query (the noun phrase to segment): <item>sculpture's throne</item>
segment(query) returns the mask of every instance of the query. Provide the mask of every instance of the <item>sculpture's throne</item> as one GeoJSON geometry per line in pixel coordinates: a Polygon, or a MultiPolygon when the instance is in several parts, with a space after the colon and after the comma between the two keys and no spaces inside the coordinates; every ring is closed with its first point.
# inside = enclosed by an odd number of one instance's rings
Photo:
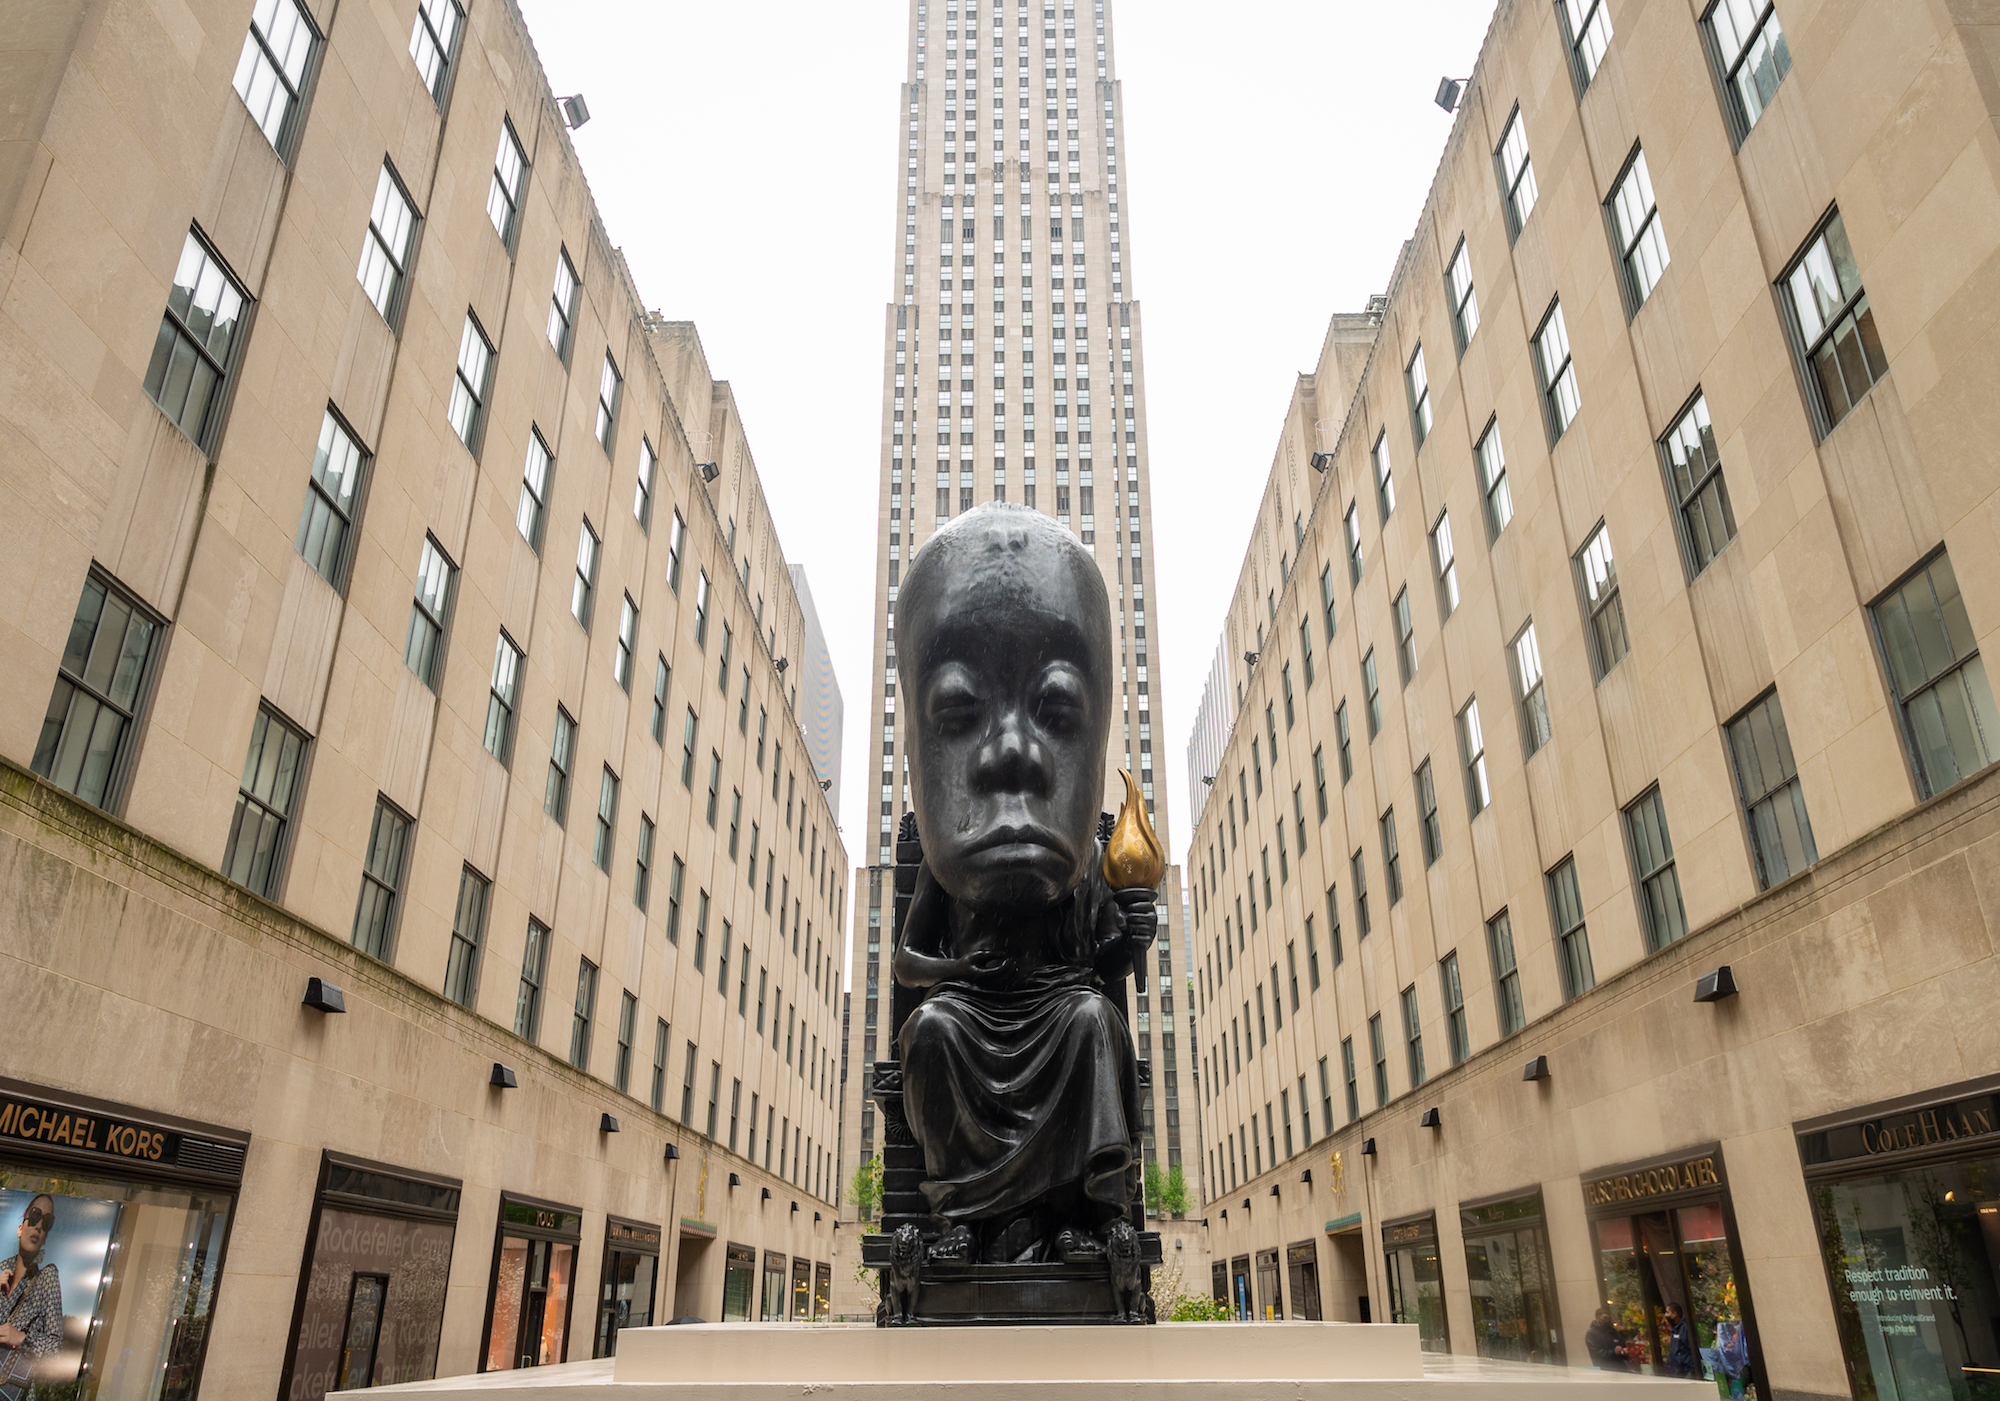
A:
{"type": "MultiPolygon", "coordinates": [[[[1120,1222],[1105,1256],[1025,1265],[927,1259],[941,1225],[920,1188],[927,1165],[904,1116],[901,1062],[884,1059],[873,1065],[870,1092],[879,1109],[883,1140],[883,1188],[879,1231],[862,1238],[862,1262],[881,1271],[880,1324],[944,1325],[1151,1322],[1150,1271],[1163,1263],[1159,1233],[1146,1230],[1143,1199],[1131,1204],[1129,1234],[1120,1222]]],[[[913,814],[904,814],[899,828],[894,869],[890,964],[901,943],[907,910],[915,891],[922,853],[913,814]]],[[[924,997],[924,989],[905,988],[891,979],[889,1045],[894,1047],[904,1022],[924,997]]],[[[1104,989],[1122,1016],[1127,1010],[1123,978],[1104,989]]],[[[1141,1059],[1136,1066],[1142,1095],[1151,1093],[1150,1064],[1141,1059]]],[[[1100,841],[1108,835],[1113,819],[1106,813],[1100,823],[1100,841]]]]}

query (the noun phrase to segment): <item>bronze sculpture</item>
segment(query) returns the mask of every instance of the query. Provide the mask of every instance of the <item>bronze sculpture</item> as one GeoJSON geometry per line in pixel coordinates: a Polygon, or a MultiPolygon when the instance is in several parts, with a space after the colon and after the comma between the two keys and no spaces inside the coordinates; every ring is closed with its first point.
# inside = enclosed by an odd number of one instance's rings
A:
{"type": "MultiPolygon", "coordinates": [[[[1125,1021],[1123,978],[1140,977],[1158,925],[1153,892],[1165,863],[1130,775],[1125,818],[1108,848],[1099,810],[1117,670],[1108,596],[1096,560],[1047,515],[997,503],[965,514],[932,537],[913,559],[898,599],[899,685],[915,814],[900,849],[895,931],[893,1021],[900,1061],[877,1065],[875,1092],[885,1116],[887,1232],[920,1225],[924,1247],[914,1282],[905,1260],[881,1316],[892,1322],[1144,1321],[1139,1275],[1159,1254],[1138,1202],[1142,1074],[1125,1021]]],[[[871,1237],[864,1259],[888,1267],[891,1235],[871,1237]]]]}

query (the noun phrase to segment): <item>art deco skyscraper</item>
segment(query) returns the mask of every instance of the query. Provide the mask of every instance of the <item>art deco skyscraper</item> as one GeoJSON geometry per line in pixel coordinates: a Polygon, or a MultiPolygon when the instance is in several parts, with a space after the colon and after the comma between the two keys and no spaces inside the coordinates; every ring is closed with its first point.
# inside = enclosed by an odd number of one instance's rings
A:
{"type": "MultiPolygon", "coordinates": [[[[1155,785],[1156,648],[1149,644],[1150,510],[1140,313],[1126,266],[1131,230],[1119,162],[1125,141],[1107,0],[911,0],[907,73],[897,112],[898,215],[892,297],[885,309],[875,640],[869,731],[881,736],[870,770],[853,778],[874,788],[870,828],[856,842],[874,863],[856,874],[856,1015],[852,1020],[845,1145],[849,1170],[880,1146],[866,1092],[867,1066],[896,1053],[887,1042],[889,882],[896,830],[911,801],[897,710],[895,604],[901,573],[923,540],[958,514],[984,501],[1015,501],[1052,515],[1095,552],[1117,615],[1119,673],[1104,807],[1114,812],[1123,794],[1114,769],[1126,766],[1140,781],[1158,833],[1171,846],[1164,787],[1155,785]]],[[[1183,1160],[1179,1102],[1188,1037],[1174,1035],[1174,974],[1181,921],[1178,870],[1164,881],[1161,931],[1146,995],[1133,999],[1134,1039],[1155,1070],[1145,1133],[1147,1158],[1166,1168],[1183,1160]]]]}

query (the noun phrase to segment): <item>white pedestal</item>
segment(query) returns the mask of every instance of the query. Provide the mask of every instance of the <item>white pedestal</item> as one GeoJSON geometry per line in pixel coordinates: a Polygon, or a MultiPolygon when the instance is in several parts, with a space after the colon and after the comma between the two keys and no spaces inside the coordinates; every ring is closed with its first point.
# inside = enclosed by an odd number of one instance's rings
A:
{"type": "Polygon", "coordinates": [[[1414,1326],[1290,1322],[1169,1324],[1146,1327],[1013,1327],[880,1329],[868,1324],[710,1324],[626,1330],[613,1360],[375,1388],[371,1394],[423,1393],[428,1401],[722,1401],[783,1401],[844,1395],[861,1401],[1068,1401],[1086,1384],[1092,1401],[1490,1401],[1710,1401],[1717,1389],[1706,1383],[1422,1354],[1414,1326]]]}

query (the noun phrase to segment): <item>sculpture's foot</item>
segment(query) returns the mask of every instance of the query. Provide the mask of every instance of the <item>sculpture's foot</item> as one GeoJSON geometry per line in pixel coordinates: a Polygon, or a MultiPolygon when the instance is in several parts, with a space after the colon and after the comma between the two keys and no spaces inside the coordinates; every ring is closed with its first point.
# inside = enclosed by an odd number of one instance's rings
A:
{"type": "Polygon", "coordinates": [[[972,1258],[974,1244],[971,1232],[965,1224],[957,1224],[946,1231],[929,1249],[929,1259],[933,1261],[963,1261],[972,1258]]]}
{"type": "Polygon", "coordinates": [[[1033,1263],[1039,1256],[1041,1243],[1035,1221],[1029,1215],[1016,1218],[989,1236],[983,1255],[984,1262],[1001,1264],[1016,1263],[1033,1263]]]}
{"type": "Polygon", "coordinates": [[[1055,1255],[1058,1261],[1066,1263],[1073,1260],[1091,1260],[1105,1258],[1104,1245],[1086,1230],[1072,1227],[1064,1229],[1056,1236],[1055,1255]]]}

